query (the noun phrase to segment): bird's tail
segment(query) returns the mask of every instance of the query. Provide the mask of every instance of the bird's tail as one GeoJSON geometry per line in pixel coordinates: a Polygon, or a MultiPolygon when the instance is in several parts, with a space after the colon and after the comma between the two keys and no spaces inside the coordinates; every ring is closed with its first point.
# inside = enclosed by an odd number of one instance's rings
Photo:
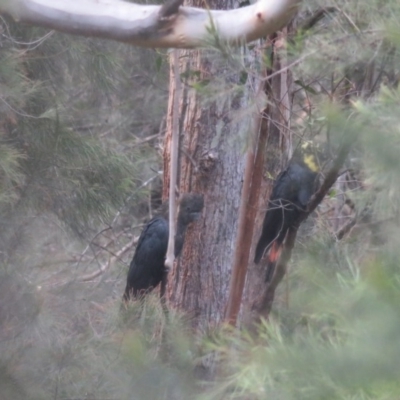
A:
{"type": "Polygon", "coordinates": [[[283,244],[278,242],[279,241],[274,241],[268,253],[267,260],[267,266],[265,282],[269,282],[271,281],[274,274],[275,268],[276,265],[279,259],[283,246],[283,244]]]}

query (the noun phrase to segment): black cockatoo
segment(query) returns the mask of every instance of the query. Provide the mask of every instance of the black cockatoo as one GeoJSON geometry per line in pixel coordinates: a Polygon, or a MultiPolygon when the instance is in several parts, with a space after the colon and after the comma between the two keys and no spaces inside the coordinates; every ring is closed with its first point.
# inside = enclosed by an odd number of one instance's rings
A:
{"type": "MultiPolygon", "coordinates": [[[[131,296],[135,297],[148,292],[155,288],[162,280],[165,269],[164,264],[168,245],[169,233],[168,210],[168,202],[163,204],[159,213],[149,221],[141,233],[137,245],[127,276],[127,282],[123,298],[126,302],[131,296]]],[[[183,195],[179,203],[179,207],[175,240],[175,257],[178,257],[183,247],[186,229],[191,222],[195,221],[200,217],[204,203],[202,195],[192,193],[183,195]]]]}
{"type": "Polygon", "coordinates": [[[285,238],[289,229],[296,224],[310,199],[315,192],[318,186],[317,179],[319,170],[319,166],[316,155],[316,150],[311,142],[304,142],[295,153],[287,168],[278,175],[273,188],[263,223],[262,232],[256,247],[254,262],[258,263],[265,253],[267,260],[266,281],[269,282],[272,278],[276,264],[280,256],[285,238]]]}

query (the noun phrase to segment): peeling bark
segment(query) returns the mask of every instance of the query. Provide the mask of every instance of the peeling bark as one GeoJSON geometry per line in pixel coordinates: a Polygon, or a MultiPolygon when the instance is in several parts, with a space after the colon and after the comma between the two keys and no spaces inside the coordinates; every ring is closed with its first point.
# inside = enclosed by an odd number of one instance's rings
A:
{"type": "MultiPolygon", "coordinates": [[[[261,194],[258,205],[258,211],[252,243],[256,245],[259,237],[267,205],[267,201],[272,191],[274,180],[270,177],[276,177],[286,165],[291,153],[292,139],[290,132],[290,93],[291,77],[289,71],[285,69],[286,61],[282,55],[276,53],[276,47],[280,47],[287,32],[282,32],[271,38],[273,43],[273,60],[271,60],[273,67],[269,74],[272,78],[267,81],[271,83],[265,87],[269,104],[263,115],[263,124],[261,128],[267,132],[266,160],[264,174],[264,179],[261,186],[261,194]],[[275,71],[284,71],[276,76],[275,71]]],[[[275,290],[267,292],[268,287],[265,282],[265,266],[262,262],[257,265],[253,263],[254,249],[252,250],[248,274],[245,285],[242,320],[246,326],[252,327],[255,322],[259,321],[260,316],[266,316],[271,309],[265,307],[266,302],[270,301],[272,306],[275,290]]],[[[286,271],[281,270],[283,276],[286,271]]]]}
{"type": "MultiPolygon", "coordinates": [[[[249,259],[256,219],[258,212],[258,204],[260,196],[265,158],[266,143],[268,136],[267,122],[265,118],[271,108],[267,106],[265,110],[257,110],[254,127],[256,132],[247,152],[245,172],[241,198],[239,221],[238,232],[236,240],[236,245],[226,314],[226,321],[232,325],[236,325],[237,320],[242,302],[243,291],[249,263],[252,263],[249,259]]],[[[260,86],[259,93],[267,93],[266,87],[270,85],[268,81],[264,81],[260,86]]]]}

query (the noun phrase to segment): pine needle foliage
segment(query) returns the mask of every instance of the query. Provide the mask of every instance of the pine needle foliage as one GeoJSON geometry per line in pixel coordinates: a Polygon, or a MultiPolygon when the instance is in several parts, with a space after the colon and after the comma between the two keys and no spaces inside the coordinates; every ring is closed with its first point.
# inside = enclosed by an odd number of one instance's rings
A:
{"type": "MultiPolygon", "coordinates": [[[[149,146],[132,146],[132,139],[141,141],[158,129],[163,110],[154,99],[155,91],[148,90],[148,99],[144,102],[140,91],[127,87],[126,82],[135,72],[124,59],[128,46],[121,45],[117,48],[112,43],[49,33],[39,28],[23,28],[3,18],[3,28],[7,33],[2,40],[2,51],[0,63],[0,83],[2,87],[3,105],[0,111],[3,115],[1,151],[3,155],[0,164],[2,190],[0,197],[0,203],[18,208],[18,213],[25,212],[53,213],[76,233],[84,236],[100,224],[111,221],[116,212],[135,191],[142,181],[148,179],[150,170],[142,170],[143,159],[157,169],[157,153],[149,146]],[[135,109],[135,103],[148,108],[145,112],[135,109]],[[155,110],[151,116],[151,106],[155,110]],[[128,105],[132,111],[127,112],[128,105]]],[[[140,58],[131,52],[127,58],[140,58]]],[[[10,216],[8,208],[4,208],[4,215],[10,216]]],[[[136,199],[140,199],[142,191],[136,194],[136,199]]]]}
{"type": "Polygon", "coordinates": [[[397,333],[400,327],[400,321],[397,309],[400,297],[399,274],[398,267],[393,265],[393,261],[381,254],[380,261],[368,264],[368,270],[363,273],[354,265],[346,271],[337,274],[334,278],[326,271],[322,270],[318,259],[308,258],[308,274],[302,274],[303,281],[308,277],[307,290],[294,292],[292,316],[295,320],[290,330],[282,320],[275,318],[261,325],[257,340],[248,335],[236,336],[222,334],[210,342],[209,350],[220,353],[225,376],[221,384],[217,384],[201,399],[260,399],[271,398],[288,399],[380,399],[397,398],[399,394],[399,366],[400,343],[397,333]]]}
{"type": "Polygon", "coordinates": [[[22,171],[21,163],[25,156],[14,147],[4,143],[3,143],[0,146],[0,206],[8,205],[13,203],[19,199],[18,188],[23,186],[25,180],[25,176],[22,171]]]}
{"type": "Polygon", "coordinates": [[[94,138],[86,138],[76,134],[71,130],[66,129],[51,121],[47,121],[37,124],[38,128],[30,138],[29,156],[24,163],[27,171],[31,171],[29,177],[30,185],[25,188],[27,196],[24,200],[27,206],[31,206],[37,209],[52,211],[76,231],[87,228],[92,218],[96,217],[101,220],[110,216],[110,212],[121,206],[125,198],[130,194],[134,187],[134,183],[130,176],[134,174],[134,168],[127,158],[109,149],[104,149],[94,138]]]}

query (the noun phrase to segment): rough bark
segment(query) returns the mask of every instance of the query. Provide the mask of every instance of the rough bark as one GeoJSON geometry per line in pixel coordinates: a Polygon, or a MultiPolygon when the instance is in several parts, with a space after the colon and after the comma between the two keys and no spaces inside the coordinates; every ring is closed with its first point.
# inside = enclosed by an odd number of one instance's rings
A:
{"type": "MultiPolygon", "coordinates": [[[[259,237],[268,199],[271,193],[275,178],[285,166],[292,152],[292,138],[290,128],[290,112],[291,108],[290,95],[291,76],[289,71],[285,69],[286,61],[282,52],[276,53],[282,44],[287,33],[286,30],[273,37],[273,68],[269,73],[274,76],[268,80],[265,88],[269,101],[269,105],[263,115],[263,122],[261,129],[267,131],[266,163],[265,162],[264,178],[261,188],[261,195],[259,199],[259,206],[253,238],[253,247],[244,293],[242,319],[247,326],[259,320],[260,315],[267,316],[270,309],[266,310],[260,306],[260,298],[264,298],[267,287],[265,280],[265,265],[261,262],[258,266],[251,262],[254,255],[254,249],[259,237]],[[280,74],[275,74],[275,72],[283,69],[280,74]]],[[[275,291],[269,293],[272,303],[275,291]]]]}
{"type": "MultiPolygon", "coordinates": [[[[253,256],[249,259],[251,244],[257,242],[254,232],[255,219],[262,220],[262,218],[256,218],[258,205],[262,188],[262,181],[266,142],[269,140],[268,153],[272,168],[277,158],[282,162],[282,150],[286,149],[291,153],[292,141],[290,127],[290,113],[291,105],[289,97],[289,73],[286,67],[287,63],[283,51],[278,56],[275,51],[283,46],[287,32],[285,31],[279,34],[271,35],[270,42],[272,48],[270,63],[275,67],[267,71],[261,90],[265,92],[269,101],[268,105],[256,120],[258,142],[253,149],[249,149],[248,153],[244,186],[242,194],[240,221],[229,297],[227,313],[227,319],[231,324],[235,324],[240,307],[248,264],[252,262],[253,256]],[[282,70],[279,74],[273,75],[273,73],[282,70]]],[[[267,188],[270,193],[271,188],[267,188]]]]}
{"type": "MultiPolygon", "coordinates": [[[[243,8],[222,11],[189,7],[181,7],[182,0],[171,0],[162,6],[154,5],[141,5],[115,0],[0,0],[0,13],[9,15],[19,22],[27,23],[68,33],[110,39],[145,47],[182,48],[192,48],[208,45],[213,36],[218,36],[218,40],[234,45],[255,40],[276,31],[285,25],[296,11],[301,0],[260,0],[256,3],[243,8]]],[[[198,5],[204,7],[204,3],[199,1],[198,5]]]]}
{"type": "MultiPolygon", "coordinates": [[[[186,81],[184,87],[181,104],[181,132],[180,171],[180,192],[199,192],[204,194],[204,204],[203,217],[189,228],[186,237],[184,249],[179,261],[170,273],[168,296],[170,305],[183,309],[192,317],[193,327],[205,328],[223,321],[233,260],[236,235],[238,223],[238,214],[245,160],[245,148],[244,137],[250,133],[252,114],[249,110],[250,100],[256,98],[256,93],[249,93],[251,85],[247,85],[247,90],[236,95],[227,96],[216,101],[203,106],[197,94],[186,81]]],[[[195,71],[199,73],[195,78],[207,80],[227,72],[221,68],[217,69],[211,59],[211,53],[203,51],[181,51],[181,73],[186,77],[188,71],[195,71]]],[[[168,143],[170,139],[171,113],[175,90],[172,86],[169,104],[168,123],[164,162],[164,171],[168,171],[169,165],[168,143]]],[[[227,7],[231,4],[221,1],[211,4],[227,7]]],[[[169,178],[166,174],[164,182],[164,191],[168,186],[169,178]]],[[[235,78],[239,84],[240,78],[239,73],[235,78]]],[[[170,83],[174,82],[172,70],[170,83]]]]}
{"type": "MultiPolygon", "coordinates": [[[[250,251],[252,247],[252,241],[258,208],[258,202],[260,197],[261,187],[265,158],[265,150],[268,133],[265,128],[266,120],[264,117],[271,110],[268,106],[264,109],[257,110],[255,119],[253,136],[246,155],[246,161],[245,172],[241,197],[239,219],[234,258],[226,314],[226,321],[232,325],[236,325],[237,320],[242,302],[242,298],[249,262],[250,251]]],[[[260,84],[259,89],[259,98],[261,93],[267,93],[266,87],[271,87],[268,81],[263,80],[260,84]]]]}

